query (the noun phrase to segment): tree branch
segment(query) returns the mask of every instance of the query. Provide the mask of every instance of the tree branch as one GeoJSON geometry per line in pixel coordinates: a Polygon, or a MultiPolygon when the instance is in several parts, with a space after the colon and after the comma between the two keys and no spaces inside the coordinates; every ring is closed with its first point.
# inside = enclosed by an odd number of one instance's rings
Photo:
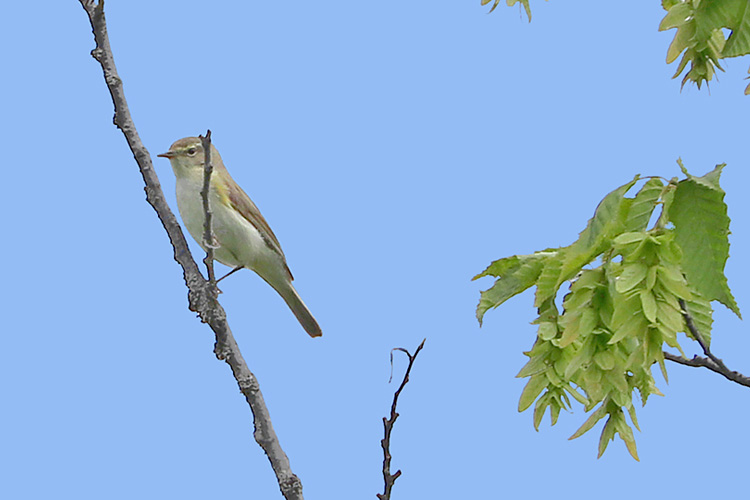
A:
{"type": "Polygon", "coordinates": [[[393,366],[393,351],[400,351],[406,354],[409,359],[408,365],[403,379],[399,387],[395,393],[391,407],[390,418],[383,418],[384,430],[384,437],[381,441],[381,445],[384,453],[383,468],[384,484],[384,493],[378,493],[376,497],[380,500],[389,500],[391,497],[391,491],[396,480],[401,474],[401,469],[392,474],[390,472],[391,457],[390,450],[390,438],[394,424],[399,415],[396,410],[399,396],[402,391],[409,380],[409,375],[417,356],[422,349],[426,340],[425,338],[418,347],[413,356],[405,348],[396,348],[391,351],[391,369],[393,366]]]}
{"type": "Polygon", "coordinates": [[[714,363],[710,358],[705,358],[697,355],[690,359],[664,351],[664,358],[682,365],[694,367],[703,367],[715,372],[723,376],[729,380],[750,388],[750,377],[745,376],[735,371],[731,371],[725,368],[727,367],[722,368],[714,363]]]}
{"type": "Polygon", "coordinates": [[[174,250],[174,257],[183,270],[183,276],[188,289],[189,310],[198,313],[202,322],[207,323],[215,333],[216,341],[214,351],[218,359],[223,360],[229,365],[241,391],[249,405],[254,416],[255,438],[268,457],[277,478],[281,492],[287,500],[303,498],[301,482],[291,470],[288,458],[280,446],[256,378],[246,365],[227,322],[226,313],[218,301],[216,284],[205,280],[190,252],[183,233],[175,216],[167,204],[149,154],[139,137],[126,102],[122,82],[117,73],[108,38],[103,0],[97,4],[92,0],[79,0],[89,18],[97,46],[91,53],[101,66],[115,107],[114,123],[123,133],[138,165],[144,180],[147,201],[152,205],[167,233],[174,250]]]}
{"type": "Polygon", "coordinates": [[[664,351],[664,358],[669,360],[687,366],[696,367],[704,367],[721,375],[729,380],[744,386],[750,387],[750,378],[728,368],[721,359],[717,357],[711,352],[709,347],[688,311],[685,301],[679,298],[679,303],[689,332],[698,343],[707,357],[695,356],[691,359],[689,359],[664,351]]]}
{"type": "Polygon", "coordinates": [[[205,136],[199,136],[204,152],[204,178],[201,192],[204,214],[204,228],[203,243],[206,249],[206,256],[203,263],[206,265],[209,283],[215,286],[216,280],[214,270],[214,250],[217,246],[212,229],[212,213],[209,202],[210,182],[211,176],[213,172],[213,166],[211,162],[211,132],[209,128],[205,136]]]}

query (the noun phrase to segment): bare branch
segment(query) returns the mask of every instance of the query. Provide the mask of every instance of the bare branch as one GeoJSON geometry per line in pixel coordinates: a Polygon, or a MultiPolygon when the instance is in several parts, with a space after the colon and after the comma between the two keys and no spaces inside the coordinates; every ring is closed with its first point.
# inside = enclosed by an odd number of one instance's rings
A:
{"type": "Polygon", "coordinates": [[[211,162],[211,132],[209,128],[205,136],[199,136],[204,150],[204,179],[201,194],[204,212],[204,229],[203,242],[206,249],[206,256],[203,263],[206,265],[209,283],[215,286],[216,280],[214,270],[214,251],[216,244],[212,229],[212,213],[209,202],[210,184],[211,176],[213,172],[213,166],[211,162]]]}
{"type": "Polygon", "coordinates": [[[696,355],[691,359],[687,359],[677,355],[664,351],[664,358],[669,360],[686,366],[697,367],[703,367],[715,372],[723,376],[729,380],[750,388],[750,377],[745,376],[736,371],[731,371],[724,366],[723,368],[717,365],[713,360],[696,355]]]}
{"type": "Polygon", "coordinates": [[[409,375],[417,356],[422,349],[426,340],[425,338],[418,347],[413,356],[405,348],[396,348],[391,351],[391,369],[393,366],[393,351],[400,351],[406,354],[409,359],[408,365],[403,379],[399,387],[395,393],[391,407],[390,418],[383,418],[384,428],[384,437],[381,441],[381,445],[384,453],[383,468],[384,484],[384,493],[378,493],[376,497],[380,500],[389,500],[391,497],[391,491],[396,480],[401,474],[401,469],[392,474],[390,472],[391,457],[390,450],[390,438],[394,424],[399,415],[396,410],[399,396],[402,391],[409,380],[409,375]]]}
{"type": "Polygon", "coordinates": [[[744,386],[750,387],[750,377],[745,376],[738,372],[729,369],[720,358],[716,357],[711,351],[703,336],[696,326],[692,317],[689,313],[685,301],[679,298],[679,303],[682,309],[682,313],[691,336],[696,340],[707,357],[695,356],[690,359],[664,351],[664,358],[669,360],[687,366],[696,367],[704,367],[721,375],[729,380],[744,386]]]}
{"type": "Polygon", "coordinates": [[[91,54],[100,64],[115,107],[114,123],[123,133],[139,167],[145,183],[146,198],[158,215],[168,235],[174,250],[174,258],[182,268],[184,279],[189,290],[188,297],[190,310],[198,313],[201,321],[208,324],[215,333],[216,342],[214,351],[218,359],[223,360],[229,365],[238,384],[253,413],[255,430],[254,437],[268,457],[277,478],[281,492],[286,499],[302,500],[302,484],[292,471],[287,457],[280,445],[273,429],[272,423],[255,375],[250,371],[241,354],[227,322],[225,312],[217,299],[215,283],[205,280],[190,252],[185,238],[174,214],[167,204],[149,154],[138,135],[126,102],[122,82],[117,73],[108,37],[103,0],[97,4],[92,0],[79,0],[89,18],[95,38],[96,47],[91,54]]]}

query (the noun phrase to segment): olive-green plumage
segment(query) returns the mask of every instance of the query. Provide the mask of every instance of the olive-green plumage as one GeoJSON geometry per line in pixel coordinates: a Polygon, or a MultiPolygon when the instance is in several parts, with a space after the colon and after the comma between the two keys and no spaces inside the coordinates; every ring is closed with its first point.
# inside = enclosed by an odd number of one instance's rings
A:
{"type": "MultiPolygon", "coordinates": [[[[212,213],[212,228],[219,247],[214,249],[215,259],[229,267],[245,267],[254,271],[277,291],[285,301],[308,334],[314,338],[322,335],[320,327],[299,296],[292,284],[293,278],[278,240],[255,204],[231,177],[224,165],[218,150],[211,145],[211,162],[214,168],[211,178],[209,201],[212,213]]],[[[187,137],[174,142],[168,152],[157,156],[168,158],[175,174],[178,207],[184,223],[192,237],[203,247],[203,234],[204,212],[200,193],[203,186],[204,168],[204,154],[200,137],[187,137]]]]}

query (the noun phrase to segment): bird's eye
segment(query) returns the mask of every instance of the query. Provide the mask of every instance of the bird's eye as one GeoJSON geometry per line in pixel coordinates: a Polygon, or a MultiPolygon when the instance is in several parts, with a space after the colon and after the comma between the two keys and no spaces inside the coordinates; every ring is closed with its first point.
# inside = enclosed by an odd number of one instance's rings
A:
{"type": "Polygon", "coordinates": [[[195,155],[197,152],[196,148],[189,148],[187,151],[188,156],[195,156],[195,155]]]}

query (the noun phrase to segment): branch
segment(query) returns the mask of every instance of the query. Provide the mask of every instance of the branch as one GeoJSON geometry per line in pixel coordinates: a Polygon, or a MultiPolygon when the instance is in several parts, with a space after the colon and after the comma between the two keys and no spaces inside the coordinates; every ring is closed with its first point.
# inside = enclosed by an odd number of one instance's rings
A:
{"type": "Polygon", "coordinates": [[[729,380],[750,388],[750,377],[745,376],[735,371],[731,371],[725,368],[727,367],[722,368],[717,365],[709,358],[705,358],[697,355],[690,359],[664,351],[664,358],[682,365],[694,367],[704,367],[721,375],[729,380]]]}
{"type": "Polygon", "coordinates": [[[213,172],[213,166],[211,162],[211,132],[209,128],[205,136],[199,136],[204,150],[204,177],[201,195],[204,212],[204,229],[203,242],[206,249],[206,256],[203,261],[206,266],[209,282],[214,285],[216,284],[214,269],[214,250],[217,246],[212,230],[212,213],[209,202],[210,182],[211,176],[213,172]]]}
{"type": "Polygon", "coordinates": [[[394,475],[390,473],[391,454],[390,453],[390,438],[394,424],[399,415],[396,411],[398,399],[402,391],[409,380],[409,375],[417,356],[422,349],[426,340],[425,338],[418,347],[413,356],[405,348],[396,348],[391,351],[391,369],[393,366],[393,351],[400,351],[405,353],[409,359],[408,365],[403,379],[399,387],[395,393],[391,407],[390,418],[383,418],[384,428],[384,437],[381,441],[381,445],[384,453],[383,470],[384,481],[385,485],[383,494],[377,494],[378,500],[389,500],[391,497],[391,491],[396,479],[401,476],[401,470],[396,471],[394,475]]]}
{"type": "Polygon", "coordinates": [[[679,304],[682,309],[682,313],[689,331],[693,338],[697,341],[704,353],[708,357],[695,356],[691,359],[689,359],[664,351],[664,358],[683,365],[694,367],[704,367],[721,375],[729,380],[744,386],[750,387],[750,378],[728,368],[721,359],[717,357],[711,352],[709,347],[688,311],[685,301],[679,298],[679,304]]]}
{"type": "Polygon", "coordinates": [[[204,279],[190,252],[185,238],[174,214],[167,204],[149,154],[138,135],[126,102],[122,82],[117,73],[108,38],[103,0],[97,4],[92,0],[79,0],[89,18],[97,46],[91,53],[102,67],[106,84],[110,92],[115,110],[114,123],[123,133],[138,165],[145,183],[146,198],[158,215],[174,249],[174,257],[183,270],[183,276],[188,289],[189,310],[198,313],[202,322],[207,323],[215,333],[216,341],[214,351],[218,359],[223,360],[229,365],[241,391],[248,403],[254,416],[254,437],[268,457],[277,478],[281,492],[287,500],[303,498],[301,482],[291,470],[288,459],[278,441],[256,377],[248,368],[228,325],[225,311],[218,302],[216,285],[204,279]]]}

